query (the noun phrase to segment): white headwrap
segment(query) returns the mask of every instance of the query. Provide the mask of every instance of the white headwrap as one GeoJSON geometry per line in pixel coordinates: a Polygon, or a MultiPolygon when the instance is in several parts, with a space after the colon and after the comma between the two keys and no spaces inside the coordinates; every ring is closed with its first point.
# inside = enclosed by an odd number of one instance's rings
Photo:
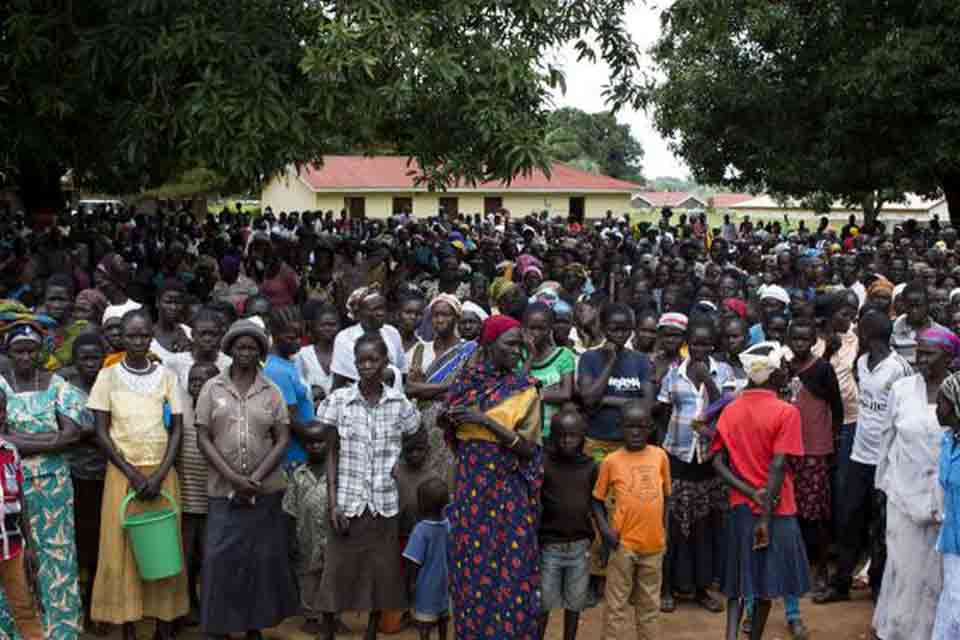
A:
{"type": "Polygon", "coordinates": [[[766,341],[752,346],[740,354],[739,358],[750,380],[757,384],[764,384],[775,371],[781,367],[784,361],[790,362],[793,355],[791,350],[775,341],[766,341]]]}
{"type": "Polygon", "coordinates": [[[474,313],[482,322],[487,320],[489,318],[489,314],[479,305],[471,301],[465,301],[462,305],[462,313],[474,313]]]}
{"type": "Polygon", "coordinates": [[[900,283],[895,286],[893,290],[892,296],[892,300],[896,300],[897,297],[903,292],[906,287],[906,283],[900,283]]]}
{"type": "Polygon", "coordinates": [[[764,285],[759,288],[759,293],[760,299],[771,298],[779,301],[786,305],[790,305],[790,297],[787,291],[782,287],[778,285],[764,285]]]}
{"type": "Polygon", "coordinates": [[[446,293],[440,293],[430,301],[428,308],[432,309],[435,304],[442,302],[449,305],[457,317],[461,317],[463,310],[463,306],[459,299],[455,295],[446,293]]]}

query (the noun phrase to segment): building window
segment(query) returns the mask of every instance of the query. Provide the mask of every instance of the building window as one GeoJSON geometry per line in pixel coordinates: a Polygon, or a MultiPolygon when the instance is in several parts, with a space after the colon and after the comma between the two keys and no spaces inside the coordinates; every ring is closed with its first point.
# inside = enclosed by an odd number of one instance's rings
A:
{"type": "Polygon", "coordinates": [[[503,201],[502,197],[484,197],[484,213],[495,213],[499,210],[503,208],[503,201]]]}
{"type": "Polygon", "coordinates": [[[413,211],[413,199],[410,197],[394,197],[393,200],[392,211],[395,216],[404,213],[412,215],[413,211]]]}
{"type": "Polygon", "coordinates": [[[365,218],[365,197],[345,197],[344,200],[345,209],[349,212],[349,217],[352,219],[361,219],[365,218]]]}
{"type": "Polygon", "coordinates": [[[455,216],[459,214],[459,199],[456,197],[439,197],[439,209],[448,216],[455,216]]]}
{"type": "Polygon", "coordinates": [[[573,221],[581,224],[584,222],[585,208],[585,197],[570,197],[569,200],[568,216],[573,221]]]}

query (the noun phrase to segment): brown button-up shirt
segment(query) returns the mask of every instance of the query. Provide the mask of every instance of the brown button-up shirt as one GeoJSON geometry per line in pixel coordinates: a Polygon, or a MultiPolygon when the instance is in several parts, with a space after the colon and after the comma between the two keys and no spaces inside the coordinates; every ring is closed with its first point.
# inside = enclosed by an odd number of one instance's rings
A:
{"type": "MultiPolygon", "coordinates": [[[[254,382],[245,394],[241,394],[230,379],[229,368],[207,382],[199,396],[195,412],[197,429],[207,429],[214,445],[233,470],[246,477],[254,472],[276,443],[275,426],[289,423],[288,410],[280,390],[259,372],[254,382]]],[[[210,497],[227,497],[233,490],[232,484],[211,465],[208,473],[207,492],[210,497]]],[[[285,479],[279,466],[262,481],[266,492],[281,492],[285,487],[285,479]]]]}

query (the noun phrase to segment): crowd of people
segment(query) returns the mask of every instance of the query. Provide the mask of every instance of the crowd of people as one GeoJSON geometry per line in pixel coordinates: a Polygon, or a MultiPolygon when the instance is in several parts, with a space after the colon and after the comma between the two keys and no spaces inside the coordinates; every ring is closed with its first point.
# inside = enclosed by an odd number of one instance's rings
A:
{"type": "Polygon", "coordinates": [[[147,215],[101,207],[34,228],[18,215],[0,222],[0,464],[4,473],[0,496],[0,631],[7,637],[69,639],[117,625],[133,640],[139,620],[156,619],[155,639],[166,640],[197,624],[206,638],[257,637],[291,617],[304,616],[304,630],[326,640],[345,632],[342,611],[367,611],[366,640],[413,625],[421,637],[541,640],[552,612],[563,610],[563,639],[575,640],[581,612],[602,605],[604,638],[656,639],[659,620],[686,606],[726,615],[726,638],[762,638],[773,600],[783,599],[791,637],[807,638],[800,596],[826,607],[868,588],[874,600],[873,631],[880,640],[956,640],[960,634],[960,251],[956,229],[939,224],[817,226],[729,220],[712,230],[705,215],[634,224],[628,215],[585,224],[537,213],[517,219],[508,212],[370,221],[320,212],[147,215]],[[141,577],[122,519],[170,502],[177,506],[183,571],[157,581],[141,577]]]}

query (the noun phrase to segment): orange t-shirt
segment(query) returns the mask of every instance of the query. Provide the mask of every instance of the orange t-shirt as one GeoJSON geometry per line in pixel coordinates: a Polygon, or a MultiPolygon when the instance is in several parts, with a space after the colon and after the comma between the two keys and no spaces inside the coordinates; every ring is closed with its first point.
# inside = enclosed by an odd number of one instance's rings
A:
{"type": "Polygon", "coordinates": [[[593,492],[594,498],[603,501],[612,496],[616,502],[611,526],[619,533],[621,544],[635,553],[648,554],[663,552],[666,547],[666,534],[663,526],[665,502],[671,491],[671,478],[668,458],[663,449],[650,445],[639,451],[632,451],[622,448],[611,454],[601,464],[598,479],[593,492]]]}

